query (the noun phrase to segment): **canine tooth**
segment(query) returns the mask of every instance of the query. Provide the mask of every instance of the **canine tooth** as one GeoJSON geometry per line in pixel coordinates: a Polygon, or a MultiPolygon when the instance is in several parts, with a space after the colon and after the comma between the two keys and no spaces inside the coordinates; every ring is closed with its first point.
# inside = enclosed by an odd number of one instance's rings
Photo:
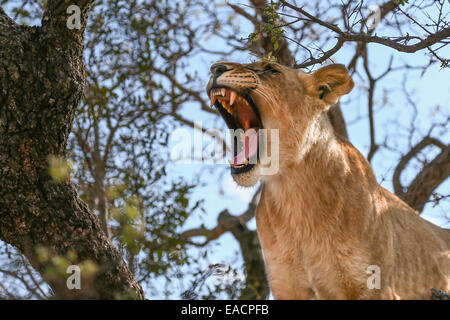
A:
{"type": "Polygon", "coordinates": [[[221,88],[221,92],[222,96],[226,96],[226,89],[225,88],[221,88]]]}
{"type": "Polygon", "coordinates": [[[244,163],[246,166],[249,162],[249,160],[248,159],[244,159],[244,163]]]}
{"type": "Polygon", "coordinates": [[[231,91],[230,94],[230,105],[231,107],[234,103],[237,96],[237,94],[233,91],[231,91]]]}
{"type": "Polygon", "coordinates": [[[211,106],[213,106],[214,105],[216,100],[217,100],[217,97],[213,95],[211,95],[211,106]]]}
{"type": "Polygon", "coordinates": [[[223,100],[222,102],[221,100],[222,105],[227,111],[227,112],[231,114],[231,109],[227,102],[228,101],[223,100]]]}
{"type": "Polygon", "coordinates": [[[245,134],[241,132],[240,134],[240,138],[243,143],[245,139],[245,134]]]}

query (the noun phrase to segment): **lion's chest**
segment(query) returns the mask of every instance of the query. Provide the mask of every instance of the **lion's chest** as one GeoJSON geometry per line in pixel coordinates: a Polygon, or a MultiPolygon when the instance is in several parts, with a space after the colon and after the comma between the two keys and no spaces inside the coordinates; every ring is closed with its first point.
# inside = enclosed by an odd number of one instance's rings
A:
{"type": "Polygon", "coordinates": [[[258,208],[257,216],[258,234],[260,238],[264,254],[270,286],[276,297],[296,298],[301,299],[347,296],[349,291],[359,291],[363,289],[367,276],[364,268],[366,259],[358,244],[350,240],[334,240],[332,230],[318,229],[306,221],[292,218],[288,215],[283,216],[283,219],[278,219],[265,210],[263,205],[262,210],[258,208]]]}

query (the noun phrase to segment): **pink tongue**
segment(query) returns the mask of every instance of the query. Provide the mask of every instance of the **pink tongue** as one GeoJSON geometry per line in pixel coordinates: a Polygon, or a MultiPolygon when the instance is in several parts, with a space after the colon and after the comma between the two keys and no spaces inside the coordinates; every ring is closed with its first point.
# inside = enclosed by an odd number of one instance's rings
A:
{"type": "Polygon", "coordinates": [[[243,150],[234,157],[233,162],[234,165],[241,165],[245,164],[245,159],[249,159],[255,156],[257,152],[258,146],[258,133],[257,131],[253,129],[249,129],[245,134],[245,141],[243,150]]]}

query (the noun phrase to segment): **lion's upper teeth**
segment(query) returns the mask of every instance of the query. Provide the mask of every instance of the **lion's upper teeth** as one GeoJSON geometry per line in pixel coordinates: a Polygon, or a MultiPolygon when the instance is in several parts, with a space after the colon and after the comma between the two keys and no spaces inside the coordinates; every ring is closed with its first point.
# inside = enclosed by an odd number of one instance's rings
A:
{"type": "Polygon", "coordinates": [[[213,106],[214,105],[216,100],[217,100],[217,97],[215,95],[211,95],[211,106],[213,106]]]}
{"type": "Polygon", "coordinates": [[[213,88],[210,93],[211,105],[212,107],[215,103],[217,99],[227,111],[231,114],[233,113],[232,111],[232,107],[234,103],[238,100],[247,103],[247,101],[238,95],[235,91],[224,88],[213,88]],[[228,98],[227,94],[229,94],[228,98]]]}
{"type": "Polygon", "coordinates": [[[237,96],[236,92],[232,91],[230,93],[230,105],[231,107],[234,103],[237,96]]]}
{"type": "Polygon", "coordinates": [[[222,105],[228,112],[228,113],[232,114],[232,110],[230,106],[227,101],[223,100],[221,100],[222,105]]]}

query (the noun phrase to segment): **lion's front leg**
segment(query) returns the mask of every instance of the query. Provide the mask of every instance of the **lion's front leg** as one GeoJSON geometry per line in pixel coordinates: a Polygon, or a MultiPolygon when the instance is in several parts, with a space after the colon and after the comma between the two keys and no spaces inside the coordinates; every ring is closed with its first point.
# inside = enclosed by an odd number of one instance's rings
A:
{"type": "Polygon", "coordinates": [[[295,254],[283,251],[285,247],[277,238],[274,231],[271,227],[269,223],[257,215],[258,234],[263,251],[266,268],[266,273],[271,291],[275,299],[314,299],[315,295],[311,287],[309,279],[305,269],[303,267],[300,254],[295,254]]]}
{"type": "Polygon", "coordinates": [[[275,258],[270,258],[269,253],[266,261],[267,275],[271,291],[275,299],[280,300],[302,300],[313,299],[315,298],[315,294],[311,287],[307,274],[303,268],[296,263],[286,263],[285,258],[282,263],[275,258]]]}

